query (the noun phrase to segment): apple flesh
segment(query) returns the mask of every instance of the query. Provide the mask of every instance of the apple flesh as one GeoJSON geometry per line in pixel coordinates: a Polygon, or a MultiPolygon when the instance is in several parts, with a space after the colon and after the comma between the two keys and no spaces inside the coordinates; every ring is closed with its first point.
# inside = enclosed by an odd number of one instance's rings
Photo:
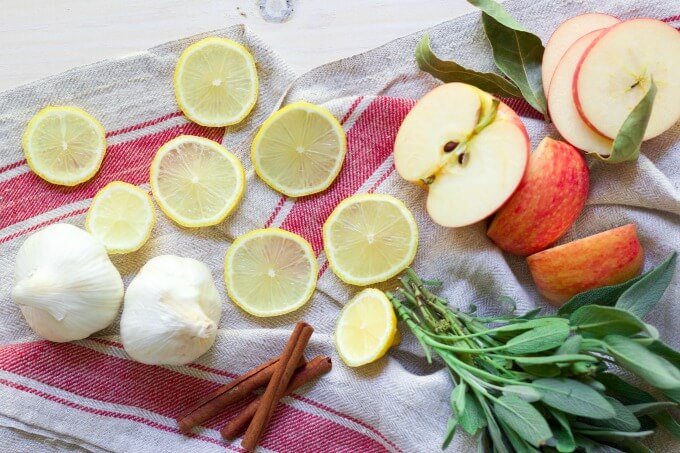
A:
{"type": "Polygon", "coordinates": [[[527,259],[532,276],[540,293],[553,304],[559,306],[576,294],[594,288],[622,283],[639,274],[643,266],[644,252],[638,239],[635,224],[629,224],[530,255],[527,259]]]}
{"type": "Polygon", "coordinates": [[[516,255],[526,256],[543,250],[560,238],[573,224],[581,212],[587,197],[589,186],[589,178],[588,167],[582,154],[569,144],[546,137],[531,155],[527,171],[518,189],[496,214],[486,234],[503,250],[516,255]]]}
{"type": "Polygon", "coordinates": [[[653,79],[658,89],[644,140],[658,136],[676,123],[680,116],[680,33],[668,24],[654,19],[635,19],[616,24],[592,42],[579,61],[573,83],[573,95],[576,106],[582,118],[592,129],[609,138],[615,138],[626,118],[648,91],[653,79]]]}
{"type": "Polygon", "coordinates": [[[613,143],[611,139],[601,135],[589,127],[587,123],[582,119],[576,107],[572,92],[572,85],[578,64],[583,54],[592,43],[607,30],[596,30],[578,39],[565,53],[555,69],[547,96],[549,112],[554,125],[565,140],[581,150],[606,156],[610,154],[613,143]]]}
{"type": "Polygon", "coordinates": [[[512,195],[523,177],[527,164],[530,146],[529,138],[523,123],[512,109],[489,94],[470,85],[459,83],[449,83],[437,87],[421,98],[405,118],[396,137],[394,151],[395,166],[399,174],[405,179],[416,184],[426,185],[428,189],[427,210],[433,221],[445,227],[460,227],[474,223],[491,215],[512,195]]]}
{"type": "Polygon", "coordinates": [[[546,44],[541,65],[544,92],[548,93],[552,80],[554,72],[559,62],[569,47],[581,37],[595,30],[607,28],[621,21],[613,16],[599,13],[589,13],[573,17],[560,24],[556,30],[555,30],[546,44]]]}

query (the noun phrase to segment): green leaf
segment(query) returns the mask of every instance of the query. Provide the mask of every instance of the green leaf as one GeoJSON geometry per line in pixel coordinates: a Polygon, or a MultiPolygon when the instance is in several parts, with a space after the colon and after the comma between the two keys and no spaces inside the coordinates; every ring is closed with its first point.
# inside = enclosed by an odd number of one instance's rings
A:
{"type": "Polygon", "coordinates": [[[474,435],[481,429],[487,426],[487,420],[480,404],[478,401],[476,396],[469,391],[465,395],[465,410],[459,414],[459,424],[467,434],[474,435]]]}
{"type": "Polygon", "coordinates": [[[611,397],[606,397],[607,400],[614,409],[616,413],[614,417],[608,419],[596,420],[589,422],[593,425],[619,431],[637,431],[641,428],[640,423],[633,412],[616,399],[611,397]]]}
{"type": "Polygon", "coordinates": [[[471,3],[483,4],[482,21],[486,35],[491,45],[494,59],[497,67],[518,87],[526,101],[542,114],[547,115],[547,104],[543,90],[541,76],[541,65],[544,49],[540,39],[535,35],[526,31],[504,11],[502,7],[495,2],[476,0],[467,0],[471,3]],[[494,4],[493,8],[488,6],[494,4]],[[504,14],[498,12],[502,10],[504,14]]]}
{"type": "Polygon", "coordinates": [[[664,390],[664,395],[669,399],[677,403],[680,403],[680,388],[675,388],[671,389],[668,389],[664,390]]]}
{"type": "Polygon", "coordinates": [[[628,410],[635,414],[637,416],[659,413],[678,406],[678,404],[674,402],[664,401],[655,401],[657,402],[643,403],[630,405],[626,406],[628,410]]]}
{"type": "MultiPolygon", "coordinates": [[[[529,373],[535,376],[542,377],[553,377],[558,376],[562,373],[559,367],[553,363],[538,364],[526,363],[521,363],[517,361],[518,365],[524,370],[529,373]]],[[[534,359],[538,359],[536,358],[524,358],[521,360],[534,359]]]]}
{"type": "Polygon", "coordinates": [[[602,338],[608,335],[623,335],[630,336],[646,329],[646,325],[634,315],[624,310],[618,308],[595,305],[589,305],[580,308],[571,314],[570,321],[572,327],[576,327],[578,331],[602,338]]]}
{"type": "Polygon", "coordinates": [[[455,434],[458,423],[458,419],[453,413],[449,418],[447,426],[447,430],[442,444],[442,450],[446,449],[449,445],[453,439],[455,434]]]}
{"type": "Polygon", "coordinates": [[[664,343],[660,340],[656,340],[651,344],[647,347],[647,349],[660,356],[672,363],[676,368],[680,368],[680,353],[664,343]]]}
{"type": "Polygon", "coordinates": [[[616,359],[617,364],[625,368],[634,373],[655,387],[666,390],[675,389],[680,387],[680,371],[667,360],[655,354],[628,338],[617,335],[611,335],[604,338],[609,354],[616,359]]]}
{"type": "Polygon", "coordinates": [[[524,27],[511,16],[504,8],[501,4],[494,0],[468,0],[468,2],[507,27],[518,30],[525,31],[524,27]]]}
{"type": "Polygon", "coordinates": [[[553,408],[549,408],[549,412],[557,423],[554,422],[552,431],[556,440],[556,449],[561,453],[568,453],[572,452],[576,449],[576,445],[569,421],[566,415],[562,412],[553,408]]]}
{"type": "Polygon", "coordinates": [[[552,433],[544,417],[531,404],[516,396],[512,395],[504,395],[497,399],[494,405],[494,409],[497,416],[523,439],[532,445],[538,447],[545,444],[548,439],[552,437],[552,433]]]}
{"type": "Polygon", "coordinates": [[[504,395],[508,395],[512,394],[528,402],[534,402],[540,400],[541,396],[540,392],[535,389],[529,385],[505,385],[502,391],[504,395]]]}
{"type": "Polygon", "coordinates": [[[559,316],[567,316],[583,306],[591,305],[614,306],[621,295],[635,283],[645,277],[646,273],[619,284],[597,288],[577,294],[567,301],[558,311],[559,316]]]}
{"type": "Polygon", "coordinates": [[[509,453],[508,449],[507,449],[503,440],[503,436],[494,416],[491,411],[491,410],[486,401],[480,400],[480,403],[486,415],[487,423],[488,423],[487,430],[493,446],[493,451],[499,453],[509,453]]]}
{"type": "Polygon", "coordinates": [[[506,438],[509,440],[513,448],[513,453],[532,453],[539,451],[533,447],[529,444],[523,439],[508,425],[503,420],[499,420],[500,425],[502,428],[506,438]]]}
{"type": "Polygon", "coordinates": [[[637,160],[639,156],[641,144],[651,115],[653,104],[657,91],[656,83],[652,80],[649,90],[646,94],[634,108],[623,123],[615,139],[609,156],[602,156],[596,153],[590,153],[601,160],[608,163],[617,163],[637,160]]]}
{"type": "Polygon", "coordinates": [[[592,362],[597,362],[601,359],[593,356],[582,354],[570,354],[560,355],[556,352],[554,355],[544,356],[515,358],[515,362],[520,365],[533,364],[538,365],[542,364],[565,363],[581,361],[592,362]]]}
{"type": "Polygon", "coordinates": [[[579,353],[582,339],[582,335],[574,335],[570,337],[559,347],[555,353],[555,355],[576,355],[579,353]]]}
{"type": "Polygon", "coordinates": [[[655,268],[646,273],[643,278],[638,281],[623,293],[619,298],[615,307],[629,311],[642,319],[652,310],[662,297],[670,283],[672,279],[675,269],[677,257],[677,252],[674,252],[655,268]]]}
{"type": "Polygon", "coordinates": [[[676,438],[680,438],[680,424],[674,419],[670,413],[666,412],[667,413],[655,414],[651,417],[661,426],[676,438]]]}
{"type": "Polygon", "coordinates": [[[639,404],[656,402],[656,400],[651,394],[632,385],[613,373],[601,373],[597,375],[597,379],[607,387],[607,393],[614,396],[620,401],[625,404],[639,404]]]}
{"type": "MultiPolygon", "coordinates": [[[[653,434],[653,431],[640,431],[632,432],[601,429],[594,429],[598,427],[588,428],[587,425],[581,425],[585,427],[576,429],[575,428],[574,432],[606,441],[618,442],[622,442],[627,438],[636,438],[645,437],[653,434]]],[[[582,424],[575,423],[574,427],[582,424]]]]}
{"type": "Polygon", "coordinates": [[[538,379],[533,382],[533,386],[541,392],[542,396],[541,400],[547,405],[555,408],[567,413],[597,419],[607,419],[615,416],[616,412],[609,402],[599,393],[589,386],[578,381],[570,379],[560,378],[558,379],[538,379]]]}
{"type": "Polygon", "coordinates": [[[466,83],[474,86],[492,94],[503,97],[521,97],[521,93],[515,85],[500,75],[488,72],[479,72],[462,66],[453,61],[440,59],[431,49],[429,34],[424,34],[416,49],[415,56],[419,68],[445,83],[457,82],[466,83]]]}
{"type": "Polygon", "coordinates": [[[467,386],[464,382],[460,382],[452,391],[450,397],[451,409],[458,414],[464,413],[465,409],[467,386]]]}
{"type": "Polygon", "coordinates": [[[564,323],[554,323],[554,324],[538,327],[523,333],[507,342],[507,351],[513,354],[521,354],[541,352],[559,347],[566,339],[569,335],[570,331],[568,324],[564,323]]]}

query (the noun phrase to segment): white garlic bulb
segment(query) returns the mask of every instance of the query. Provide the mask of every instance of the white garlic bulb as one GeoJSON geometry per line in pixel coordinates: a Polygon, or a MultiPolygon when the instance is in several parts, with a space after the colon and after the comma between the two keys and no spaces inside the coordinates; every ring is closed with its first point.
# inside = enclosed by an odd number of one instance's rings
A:
{"type": "Polygon", "coordinates": [[[123,297],[124,287],[120,274],[111,262],[103,245],[86,231],[69,224],[54,224],[34,233],[23,243],[18,252],[15,271],[15,285],[12,291],[12,298],[20,308],[29,326],[39,335],[51,341],[62,342],[82,339],[108,326],[116,317],[123,297]]]}
{"type": "Polygon", "coordinates": [[[195,259],[166,255],[153,258],[147,262],[130,284],[126,292],[121,323],[121,339],[127,353],[134,359],[142,363],[151,364],[180,365],[191,362],[206,352],[214,342],[222,309],[220,297],[208,267],[195,259]]]}

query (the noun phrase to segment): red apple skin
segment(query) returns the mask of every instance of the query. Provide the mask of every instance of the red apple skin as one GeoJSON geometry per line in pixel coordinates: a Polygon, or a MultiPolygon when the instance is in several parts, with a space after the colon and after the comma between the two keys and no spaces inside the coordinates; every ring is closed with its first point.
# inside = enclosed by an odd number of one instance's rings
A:
{"type": "Polygon", "coordinates": [[[629,224],[537,253],[527,258],[528,265],[539,292],[555,306],[560,306],[574,295],[584,291],[599,287],[617,284],[629,280],[641,272],[644,259],[644,251],[638,239],[635,224],[629,224]]]}
{"type": "Polygon", "coordinates": [[[516,255],[527,256],[545,249],[565,234],[580,214],[587,198],[589,187],[589,171],[583,155],[575,148],[567,143],[546,137],[531,155],[528,167],[523,179],[511,198],[497,212],[486,234],[503,250],[516,255]]]}

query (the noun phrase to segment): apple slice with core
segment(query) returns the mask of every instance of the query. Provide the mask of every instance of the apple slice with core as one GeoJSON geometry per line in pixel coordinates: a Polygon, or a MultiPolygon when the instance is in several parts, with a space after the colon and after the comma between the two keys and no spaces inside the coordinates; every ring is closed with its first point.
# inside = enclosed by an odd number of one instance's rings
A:
{"type": "Polygon", "coordinates": [[[650,119],[643,140],[657,136],[673,126],[680,117],[680,33],[668,24],[654,19],[634,19],[614,25],[592,42],[581,58],[574,75],[573,88],[574,101],[583,120],[593,129],[607,137],[615,138],[626,118],[648,91],[653,78],[658,90],[654,102],[650,119]]]}
{"type": "Polygon", "coordinates": [[[595,30],[611,27],[613,25],[621,21],[613,16],[599,13],[589,13],[573,17],[560,24],[551,36],[546,44],[541,65],[544,92],[548,93],[554,72],[560,60],[569,47],[576,41],[583,36],[595,30]]]}
{"type": "Polygon", "coordinates": [[[449,83],[437,87],[423,97],[413,108],[405,118],[396,137],[394,151],[395,168],[403,178],[414,183],[428,185],[427,209],[431,219],[442,226],[455,227],[469,225],[485,218],[497,210],[512,194],[520,182],[527,166],[530,142],[524,125],[513,110],[489,94],[470,85],[459,83],[449,83]]]}
{"type": "Polygon", "coordinates": [[[550,115],[554,125],[563,137],[574,146],[585,151],[606,156],[610,154],[613,143],[611,139],[603,136],[591,129],[581,117],[576,107],[572,92],[572,85],[577,66],[583,54],[593,41],[606,32],[606,30],[598,30],[587,34],[576,41],[566,52],[555,69],[547,96],[550,115]]]}
{"type": "Polygon", "coordinates": [[[496,214],[486,234],[503,250],[513,254],[525,256],[543,250],[562,236],[572,225],[581,212],[587,197],[589,186],[589,176],[588,169],[583,154],[569,144],[546,137],[531,155],[527,171],[518,189],[496,214]]]}
{"type": "Polygon", "coordinates": [[[644,252],[638,239],[635,224],[628,224],[621,227],[616,228],[543,251],[529,256],[527,260],[531,274],[540,293],[553,304],[559,306],[576,294],[594,288],[622,283],[639,274],[643,266],[644,252]]]}

